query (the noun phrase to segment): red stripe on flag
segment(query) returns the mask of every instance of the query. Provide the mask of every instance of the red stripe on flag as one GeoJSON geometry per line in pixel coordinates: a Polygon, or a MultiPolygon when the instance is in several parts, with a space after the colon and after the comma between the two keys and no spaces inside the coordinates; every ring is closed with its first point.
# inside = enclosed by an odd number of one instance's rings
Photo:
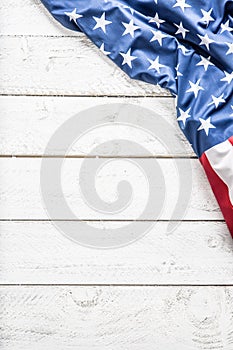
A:
{"type": "Polygon", "coordinates": [[[233,146],[233,136],[229,138],[228,140],[233,146]]]}
{"type": "MultiPolygon", "coordinates": [[[[204,153],[201,157],[200,160],[203,166],[211,186],[222,212],[232,236],[233,238],[233,207],[230,201],[228,189],[227,185],[225,184],[215,172],[212,168],[209,162],[209,161],[204,153]]],[[[233,138],[232,136],[229,140],[232,144],[233,146],[233,138]]]]}

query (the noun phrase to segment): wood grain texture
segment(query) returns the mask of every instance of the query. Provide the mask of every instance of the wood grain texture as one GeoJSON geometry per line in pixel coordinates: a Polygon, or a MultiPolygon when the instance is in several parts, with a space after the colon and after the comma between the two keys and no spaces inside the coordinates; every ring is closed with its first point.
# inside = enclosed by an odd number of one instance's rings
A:
{"type": "MultiPolygon", "coordinates": [[[[93,189],[102,200],[110,203],[117,200],[119,194],[124,204],[121,211],[112,213],[106,209],[106,213],[99,209],[96,200],[88,206],[83,195],[83,189],[87,189],[90,185],[87,174],[83,178],[82,184],[80,187],[80,170],[84,159],[68,159],[64,159],[61,175],[61,180],[63,196],[58,195],[57,187],[52,184],[46,195],[54,202],[54,206],[58,206],[58,201],[64,197],[78,219],[86,220],[137,220],[140,216],[142,220],[152,220],[163,219],[170,220],[177,203],[179,191],[183,191],[183,186],[179,182],[179,174],[175,165],[181,160],[163,159],[138,159],[133,162],[129,159],[104,159],[99,171],[94,172],[94,165],[98,159],[91,159],[85,160],[95,181],[93,189]],[[164,187],[166,198],[160,216],[155,216],[155,210],[153,205],[142,214],[147,204],[149,193],[157,194],[158,188],[159,176],[154,178],[148,183],[148,176],[143,169],[154,169],[157,163],[161,169],[166,187],[164,187]],[[124,180],[132,186],[133,198],[129,195],[128,191],[117,192],[117,185],[124,180]]],[[[42,219],[48,219],[41,196],[40,177],[41,159],[33,158],[0,158],[0,219],[31,219],[35,220],[42,219]]],[[[184,175],[189,163],[193,167],[190,201],[187,205],[187,211],[183,218],[187,220],[217,220],[222,219],[217,203],[214,197],[198,160],[194,159],[186,159],[181,161],[184,175]]],[[[73,219],[72,215],[64,218],[61,212],[59,217],[52,218],[62,220],[73,219]]],[[[57,159],[49,158],[49,164],[56,164],[57,159]]],[[[157,199],[152,196],[155,204],[157,199]]],[[[173,219],[180,219],[179,215],[173,219]]],[[[191,176],[188,172],[185,176],[191,176]]]]}
{"type": "Polygon", "coordinates": [[[49,13],[42,4],[40,0],[1,0],[0,7],[0,18],[1,20],[0,35],[19,35],[50,36],[79,36],[83,34],[81,34],[67,29],[58,23],[49,13]]]}
{"type": "MultiPolygon", "coordinates": [[[[224,222],[182,222],[171,234],[167,234],[167,222],[152,223],[148,233],[130,245],[117,249],[104,250],[87,248],[71,241],[67,237],[63,236],[51,222],[0,222],[0,283],[9,284],[125,284],[170,284],[174,285],[185,284],[193,285],[198,284],[232,284],[233,268],[232,261],[233,245],[232,240],[224,222]]],[[[104,230],[110,230],[117,227],[122,227],[125,223],[107,222],[87,222],[86,225],[93,225],[104,230]]],[[[77,222],[77,231],[79,227],[77,222]]]]}
{"type": "MultiPolygon", "coordinates": [[[[147,192],[143,174],[126,164],[126,160],[117,157],[148,157],[149,153],[158,158],[165,178],[168,195],[161,218],[169,221],[178,197],[178,179],[174,161],[166,156],[193,157],[193,152],[176,124],[174,102],[168,92],[158,87],[131,80],[96,48],[85,36],[65,29],[53,19],[38,0],[1,0],[0,5],[0,71],[0,104],[0,218],[7,221],[0,221],[0,348],[4,350],[155,350],[233,350],[233,289],[232,284],[233,268],[232,261],[233,243],[198,160],[192,159],[193,175],[193,189],[185,220],[171,234],[167,234],[167,221],[151,222],[151,228],[146,235],[129,246],[110,250],[95,250],[75,244],[62,235],[48,219],[43,207],[40,192],[40,173],[41,159],[32,157],[42,155],[48,141],[58,127],[76,113],[88,107],[117,102],[131,103],[149,108],[155,111],[174,127],[174,135],[188,153],[179,153],[175,143],[171,154],[153,136],[127,128],[117,130],[109,128],[89,135],[71,148],[69,155],[79,157],[87,156],[93,147],[107,140],[109,135],[116,138],[111,148],[95,155],[109,157],[110,165],[96,176],[96,187],[103,200],[110,201],[115,199],[117,185],[123,178],[133,185],[135,197],[128,209],[112,216],[96,212],[86,205],[78,188],[78,175],[83,159],[69,159],[64,162],[62,185],[68,203],[81,219],[89,219],[88,224],[107,231],[131,223],[126,221],[137,218],[146,199],[147,192]],[[145,147],[143,151],[121,148],[117,139],[119,133],[145,147]],[[9,158],[10,154],[29,158],[9,158]]],[[[141,162],[147,162],[152,168],[157,160],[141,158],[141,162]]],[[[50,195],[55,205],[59,199],[51,187],[50,195]]],[[[154,212],[150,211],[144,219],[155,219],[154,212]]],[[[54,148],[50,155],[59,155],[59,148],[54,148]]],[[[104,123],[109,123],[111,118],[103,118],[104,123]]]]}
{"type": "MultiPolygon", "coordinates": [[[[0,112],[0,154],[5,155],[42,155],[48,142],[57,129],[75,115],[90,108],[103,105],[102,114],[96,115],[96,123],[101,122],[104,126],[101,128],[97,127],[85,137],[82,137],[79,141],[72,145],[69,155],[82,156],[87,155],[100,144],[113,139],[112,147],[107,147],[104,151],[93,152],[97,155],[114,157],[121,156],[137,156],[144,157],[153,155],[156,156],[180,156],[184,157],[194,156],[194,152],[181,131],[176,120],[176,112],[173,98],[126,98],[66,97],[37,97],[5,96],[0,98],[1,109],[0,112]],[[176,141],[170,149],[166,148],[157,137],[158,132],[143,130],[132,123],[132,126],[118,127],[117,123],[113,123],[113,117],[105,112],[109,106],[116,103],[123,104],[129,104],[149,109],[160,117],[173,128],[176,141]],[[121,147],[117,139],[124,139],[133,141],[140,145],[144,150],[134,147],[132,150],[127,147],[121,147]],[[179,145],[183,146],[184,150],[181,153],[179,145]]],[[[62,153],[58,147],[51,150],[50,155],[55,155],[62,153]]],[[[145,122],[145,129],[148,124],[146,115],[141,115],[140,120],[145,122]]],[[[156,129],[157,119],[154,123],[156,129]]]]}
{"type": "Polygon", "coordinates": [[[129,78],[113,63],[100,52],[86,37],[82,36],[78,38],[74,37],[38,37],[24,36],[20,37],[6,36],[0,37],[0,45],[3,53],[0,57],[0,69],[2,73],[0,76],[0,94],[29,95],[67,95],[122,96],[126,95],[131,96],[169,96],[168,92],[157,86],[135,81],[129,78]]]}
{"type": "Polygon", "coordinates": [[[148,350],[152,349],[165,350],[205,350],[231,350],[233,346],[233,289],[217,287],[178,287],[174,288],[162,287],[143,288],[139,287],[97,287],[9,287],[1,288],[1,300],[3,304],[1,315],[4,321],[4,325],[1,334],[2,347],[6,350],[30,350],[55,349],[60,350],[81,349],[107,349],[148,350]]]}

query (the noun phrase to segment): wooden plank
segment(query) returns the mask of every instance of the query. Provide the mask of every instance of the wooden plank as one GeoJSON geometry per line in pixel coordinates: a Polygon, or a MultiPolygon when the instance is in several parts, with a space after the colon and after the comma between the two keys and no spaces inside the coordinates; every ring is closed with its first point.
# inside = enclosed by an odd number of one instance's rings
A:
{"type": "Polygon", "coordinates": [[[33,37],[1,36],[0,43],[2,55],[0,57],[0,68],[2,73],[0,77],[0,94],[29,95],[57,95],[112,96],[167,96],[170,94],[160,87],[133,80],[127,77],[125,73],[100,52],[86,37],[33,37]]]}
{"type": "MultiPolygon", "coordinates": [[[[113,220],[135,220],[139,218],[145,220],[165,219],[170,220],[178,200],[179,191],[187,191],[188,189],[179,183],[179,174],[177,170],[177,165],[182,160],[162,159],[115,159],[89,159],[84,161],[88,164],[83,177],[82,186],[79,185],[80,179],[79,175],[83,164],[83,159],[64,159],[61,173],[62,195],[59,195],[56,187],[52,181],[48,195],[56,208],[64,196],[71,209],[78,219],[113,220]],[[101,209],[95,200],[89,206],[83,196],[83,190],[89,190],[96,191],[96,196],[108,203],[115,202],[119,197],[122,201],[122,208],[118,208],[117,212],[112,213],[109,208],[101,209]],[[147,169],[151,169],[150,174],[157,164],[160,168],[165,184],[160,183],[160,175],[155,174],[155,178],[149,179],[147,169]],[[117,186],[123,180],[132,186],[133,197],[129,194],[129,189],[119,192],[118,198],[117,186]],[[166,199],[164,203],[159,204],[156,195],[161,187],[166,194],[166,199]],[[162,209],[159,217],[155,215],[156,204],[162,209]],[[148,203],[153,200],[150,207],[143,212],[148,203]],[[99,170],[95,170],[96,162],[102,161],[98,164],[99,170]],[[91,185],[92,178],[94,180],[93,189],[91,185]]],[[[41,196],[40,181],[41,159],[35,158],[0,158],[0,219],[47,219],[48,217],[43,207],[41,196]]],[[[187,209],[184,219],[189,220],[215,220],[222,219],[219,209],[203,171],[198,160],[184,159],[182,163],[182,173],[185,177],[190,179],[191,193],[190,203],[187,203],[187,209]],[[191,182],[187,164],[191,164],[193,169],[191,182]]],[[[53,219],[73,219],[72,215],[60,213],[59,217],[53,216],[53,219]]],[[[49,158],[48,165],[54,167],[57,163],[57,158],[49,158]]],[[[53,177],[51,169],[46,171],[53,177]]],[[[174,218],[180,219],[180,216],[174,218]]]]}
{"type": "Polygon", "coordinates": [[[99,350],[106,349],[136,349],[140,349],[195,350],[202,349],[231,350],[233,346],[233,288],[209,287],[178,287],[172,289],[168,287],[154,287],[145,289],[138,287],[100,287],[13,287],[1,288],[1,299],[3,304],[1,317],[3,322],[1,334],[3,350],[15,349],[19,350],[66,349],[95,349],[99,350]]]}
{"type": "Polygon", "coordinates": [[[53,18],[46,9],[45,9],[40,0],[1,0],[0,7],[0,16],[1,22],[0,35],[28,35],[61,36],[77,36],[81,34],[72,31],[67,29],[62,26],[56,21],[53,18]],[[10,15],[10,19],[17,18],[17,21],[9,20],[9,13],[10,15]]]}
{"type": "MultiPolygon", "coordinates": [[[[113,157],[114,156],[127,156],[125,157],[137,156],[144,157],[153,155],[158,156],[194,156],[192,149],[186,140],[177,123],[174,102],[174,98],[105,98],[83,97],[79,98],[65,97],[37,97],[5,96],[0,98],[1,109],[0,112],[0,155],[42,155],[50,139],[57,129],[76,114],[88,109],[102,105],[101,113],[95,111],[96,119],[96,124],[92,125],[92,130],[87,133],[75,143],[70,151],[70,155],[80,156],[87,155],[95,148],[102,143],[112,140],[112,145],[101,152],[98,150],[93,154],[113,157]],[[129,117],[128,124],[131,120],[132,126],[125,125],[120,127],[117,123],[113,123],[113,119],[108,110],[110,106],[117,103],[122,104],[130,104],[148,109],[155,113],[154,127],[154,131],[148,127],[148,116],[140,114],[139,119],[144,126],[144,130],[135,124],[133,119],[129,117]],[[166,148],[159,139],[157,123],[159,123],[157,115],[165,121],[173,130],[175,141],[170,149],[166,148]],[[118,139],[124,139],[135,142],[142,147],[139,148],[120,147],[118,139]],[[102,128],[96,126],[100,123],[103,124],[102,128]]],[[[56,155],[61,153],[59,147],[51,149],[50,155],[56,155]]],[[[89,112],[86,117],[89,118],[93,112],[89,112]]]]}
{"type": "MultiPolygon", "coordinates": [[[[167,222],[152,223],[150,229],[147,234],[131,244],[117,249],[90,249],[74,242],[63,236],[51,222],[0,222],[0,250],[1,254],[0,265],[0,283],[9,284],[132,284],[158,284],[162,285],[197,284],[231,284],[233,271],[232,260],[233,243],[225,224],[221,222],[182,222],[171,234],[167,234],[167,222]]],[[[108,222],[85,223],[109,231],[117,227],[121,227],[126,223],[108,222]]]]}

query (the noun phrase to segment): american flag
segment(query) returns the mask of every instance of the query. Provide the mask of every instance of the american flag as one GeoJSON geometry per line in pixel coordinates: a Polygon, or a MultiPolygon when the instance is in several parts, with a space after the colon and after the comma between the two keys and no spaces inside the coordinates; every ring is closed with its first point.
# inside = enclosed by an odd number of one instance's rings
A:
{"type": "Polygon", "coordinates": [[[65,0],[40,0],[62,25],[72,30],[84,32],[100,49],[107,56],[111,59],[132,78],[142,80],[152,84],[158,84],[162,87],[168,89],[176,99],[177,111],[177,120],[181,129],[189,141],[203,166],[231,233],[233,237],[233,0],[116,0],[65,0]]]}

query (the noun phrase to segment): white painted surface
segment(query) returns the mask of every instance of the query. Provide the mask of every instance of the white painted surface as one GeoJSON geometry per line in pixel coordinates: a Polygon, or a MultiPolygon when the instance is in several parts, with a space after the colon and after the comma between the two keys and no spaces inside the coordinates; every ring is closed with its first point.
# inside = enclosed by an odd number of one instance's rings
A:
{"type": "Polygon", "coordinates": [[[129,78],[94,46],[88,39],[83,36],[78,37],[51,37],[11,36],[0,36],[0,43],[1,49],[5,52],[0,57],[0,69],[2,73],[0,76],[0,85],[3,94],[28,95],[62,95],[103,96],[107,95],[112,96],[135,96],[139,95],[144,96],[170,96],[168,92],[157,86],[141,82],[134,81],[129,78]],[[104,63],[105,68],[101,69],[104,63]]]}
{"type": "Polygon", "coordinates": [[[63,27],[56,21],[53,18],[43,6],[40,0],[1,0],[0,6],[1,14],[0,12],[1,22],[0,35],[22,35],[45,36],[79,36],[83,34],[73,32],[63,27]],[[17,17],[17,21],[12,19],[17,17]]]}
{"type": "MultiPolygon", "coordinates": [[[[17,96],[5,96],[0,98],[1,109],[0,110],[0,153],[10,155],[43,155],[46,146],[50,139],[57,129],[63,125],[65,121],[84,110],[102,105],[103,107],[103,115],[98,115],[98,120],[109,129],[99,128],[88,133],[88,135],[79,142],[75,143],[69,153],[69,155],[76,156],[83,156],[87,155],[98,145],[109,140],[123,138],[137,142],[144,148],[144,153],[134,149],[132,154],[128,149],[118,147],[120,146],[117,141],[111,149],[106,149],[102,155],[111,157],[116,156],[137,156],[144,157],[152,155],[157,156],[195,156],[190,145],[186,140],[177,123],[174,102],[174,98],[150,98],[146,97],[142,98],[110,98],[66,97],[30,97],[32,98],[17,96]],[[170,152],[157,140],[154,134],[128,126],[123,127],[111,126],[113,120],[109,115],[106,119],[104,113],[109,105],[114,103],[130,104],[148,109],[161,117],[174,128],[174,132],[176,139],[170,152]],[[186,151],[181,153],[177,146],[178,141],[183,145],[186,151]]],[[[55,148],[49,155],[55,155],[60,153],[59,148],[55,148]]],[[[145,126],[147,119],[143,115],[139,119],[145,119],[145,126]]]]}
{"type": "MultiPolygon", "coordinates": [[[[1,348],[5,350],[56,350],[85,349],[168,350],[233,349],[233,295],[232,291],[233,269],[233,248],[231,239],[203,172],[190,147],[176,125],[174,103],[168,92],[157,87],[130,80],[95,48],[84,36],[64,29],[51,18],[38,0],[0,0],[0,43],[1,47],[0,64],[0,117],[0,242],[1,348]],[[162,220],[169,220],[177,198],[177,188],[172,156],[192,158],[193,174],[193,189],[190,204],[183,223],[170,235],[166,234],[167,221],[159,221],[146,236],[131,245],[118,249],[104,251],[91,249],[75,244],[61,235],[48,219],[43,209],[39,189],[40,158],[48,141],[56,129],[74,114],[92,106],[117,102],[130,103],[147,107],[164,116],[165,120],[174,126],[176,138],[184,145],[188,153],[180,154],[175,144],[171,155],[153,137],[128,128],[116,130],[112,128],[82,139],[81,143],[74,145],[70,153],[73,158],[65,161],[63,185],[71,206],[79,213],[81,219],[96,220],[88,223],[107,229],[127,223],[116,220],[131,220],[136,218],[147,193],[143,187],[143,176],[137,171],[128,173],[128,179],[136,185],[137,199],[128,211],[112,217],[95,213],[84,203],[78,191],[76,174],[84,157],[93,147],[108,139],[109,135],[117,136],[121,133],[148,149],[161,165],[165,175],[169,196],[162,216],[162,220]]],[[[139,157],[153,166],[156,159],[148,158],[149,152],[140,153],[120,148],[117,141],[111,150],[97,155],[108,157],[112,162],[107,173],[97,176],[98,190],[110,199],[114,196],[114,178],[120,178],[125,163],[119,157],[139,157]],[[113,162],[119,162],[119,170],[113,162]]],[[[145,219],[155,220],[152,211],[145,219]]],[[[54,149],[50,155],[58,154],[60,150],[54,149]]]]}
{"type": "MultiPolygon", "coordinates": [[[[96,192],[102,199],[110,203],[116,200],[117,196],[117,185],[121,180],[125,180],[132,186],[133,190],[134,196],[128,207],[117,213],[109,214],[101,213],[93,209],[83,200],[82,193],[83,188],[89,185],[84,182],[80,187],[78,174],[84,159],[72,159],[68,158],[64,160],[62,172],[61,181],[64,195],[68,204],[72,209],[76,215],[78,219],[113,220],[125,220],[129,219],[134,220],[140,217],[140,215],[147,203],[149,191],[146,174],[140,170],[140,163],[144,166],[151,167],[158,163],[163,173],[166,184],[166,198],[161,215],[161,219],[169,220],[175,208],[179,193],[182,189],[179,183],[179,176],[173,160],[169,159],[138,159],[136,164],[130,162],[130,159],[106,159],[106,165],[95,175],[96,192]]],[[[0,219],[4,219],[39,220],[48,218],[44,208],[40,190],[40,179],[41,159],[37,158],[17,158],[0,158],[0,189],[1,193],[0,208],[0,219]]],[[[193,169],[193,174],[192,189],[190,201],[187,205],[187,211],[183,219],[190,220],[222,220],[222,216],[219,209],[216,201],[208,186],[208,182],[200,165],[198,160],[194,159],[190,160],[182,160],[184,164],[184,173],[186,169],[185,166],[190,161],[193,169]]],[[[62,197],[57,195],[57,188],[51,187],[49,194],[50,198],[54,199],[54,206],[62,197]]],[[[157,220],[152,207],[142,219],[145,220],[157,220]]],[[[122,193],[123,199],[127,202],[131,200],[127,193],[122,193]]],[[[156,190],[157,179],[154,180],[150,188],[156,190]]],[[[53,219],[72,219],[72,217],[62,217],[58,218],[53,216],[53,219]]],[[[91,165],[96,159],[89,159],[88,161],[91,165]]],[[[50,158],[51,163],[56,163],[56,159],[50,158]]]]}
{"type": "Polygon", "coordinates": [[[233,349],[233,315],[232,311],[233,303],[233,292],[232,287],[172,287],[102,287],[6,287],[1,288],[1,299],[4,303],[4,308],[2,314],[5,324],[3,336],[4,349],[34,350],[51,349],[99,349],[128,349],[146,350],[155,349],[181,350],[208,349],[233,349]]]}
{"type": "MultiPolygon", "coordinates": [[[[131,245],[119,249],[107,250],[97,250],[88,248],[75,244],[62,235],[50,222],[14,222],[1,222],[0,261],[0,273],[2,281],[7,284],[38,284],[42,283],[51,284],[131,284],[135,285],[140,284],[188,284],[192,285],[199,284],[231,284],[233,271],[232,261],[233,247],[232,240],[227,232],[225,222],[184,222],[171,234],[166,234],[167,222],[161,222],[154,224],[146,235],[131,245]]],[[[96,222],[95,225],[106,229],[114,227],[121,227],[122,223],[102,222],[96,222]]]]}

